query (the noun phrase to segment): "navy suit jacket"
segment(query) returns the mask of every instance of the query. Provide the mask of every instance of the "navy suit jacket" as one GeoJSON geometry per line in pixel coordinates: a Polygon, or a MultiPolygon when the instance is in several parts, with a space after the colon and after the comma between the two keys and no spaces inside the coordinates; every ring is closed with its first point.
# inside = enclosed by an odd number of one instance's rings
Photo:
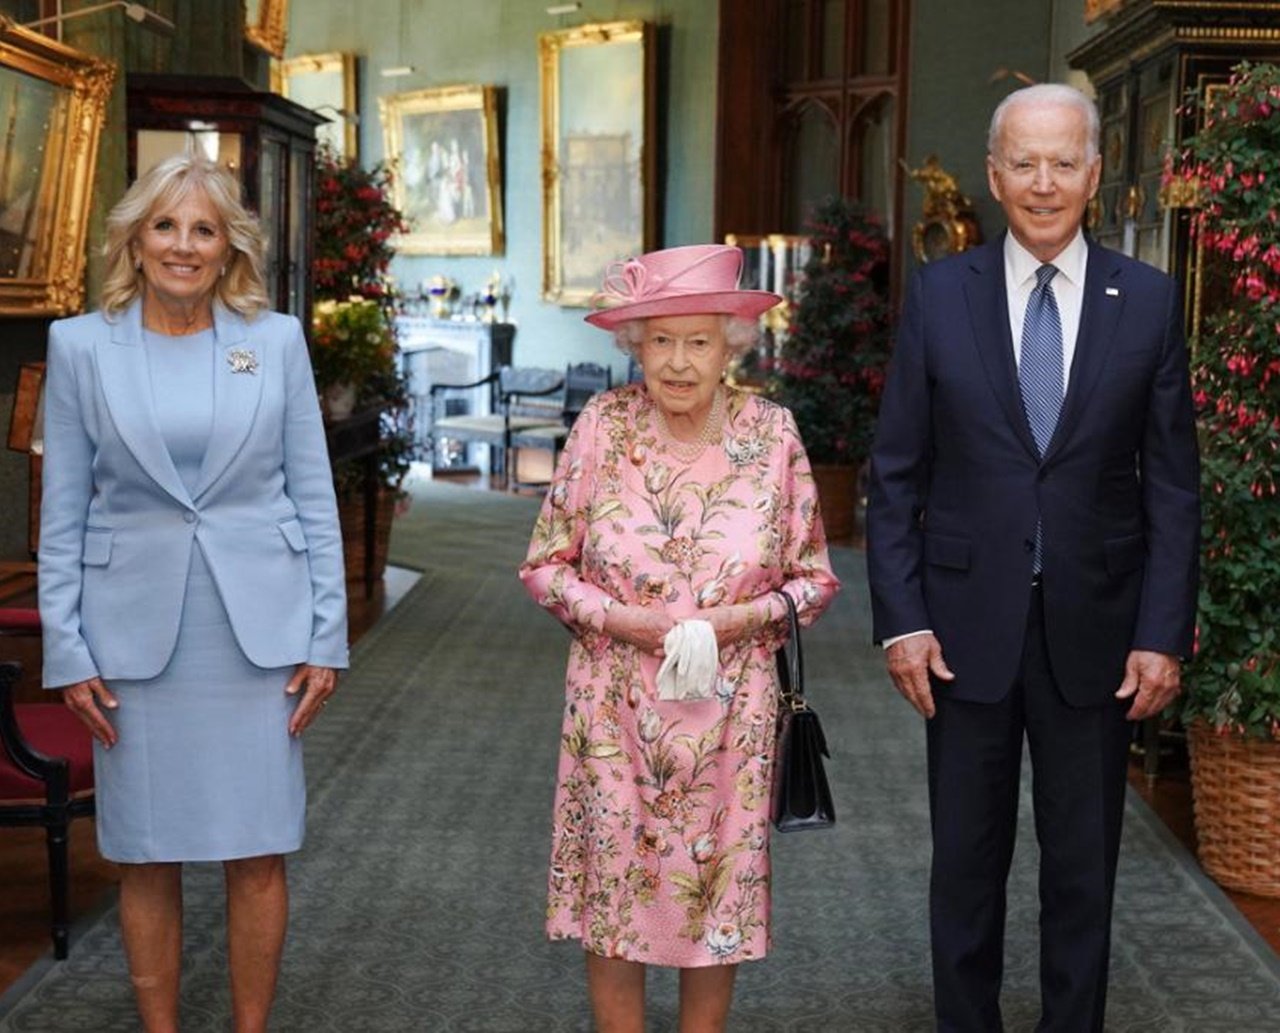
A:
{"type": "Polygon", "coordinates": [[[1043,523],[1043,588],[1047,644],[1055,678],[1069,703],[1094,706],[1110,701],[1123,679],[1126,655],[1135,648],[1189,656],[1193,638],[1199,555],[1198,458],[1179,290],[1165,274],[1090,242],[1076,351],[1056,432],[1040,458],[1022,407],[1009,321],[1001,240],[919,269],[909,287],[873,446],[867,522],[868,565],[876,640],[932,628],[956,679],[934,687],[959,700],[996,701],[1009,692],[1019,668],[1031,593],[1033,542],[1037,519],[1043,523]]]}
{"type": "Polygon", "coordinates": [[[175,646],[192,548],[202,548],[242,651],[256,666],[277,667],[306,662],[329,667],[347,666],[345,581],[332,475],[305,339],[297,319],[267,311],[248,321],[219,304],[214,307],[216,347],[222,356],[237,348],[253,354],[256,370],[236,372],[228,360],[214,367],[214,424],[198,482],[189,493],[173,464],[157,425],[142,337],[140,301],[111,321],[98,312],[55,322],[50,327],[45,402],[45,456],[38,575],[45,658],[44,685],[57,688],[98,675],[106,679],[148,679],[162,672],[175,646]]]}

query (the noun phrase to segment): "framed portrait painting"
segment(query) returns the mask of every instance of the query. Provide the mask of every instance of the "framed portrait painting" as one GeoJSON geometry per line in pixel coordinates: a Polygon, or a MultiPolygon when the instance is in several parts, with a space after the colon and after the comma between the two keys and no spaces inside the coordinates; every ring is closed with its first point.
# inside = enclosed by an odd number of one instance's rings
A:
{"type": "Polygon", "coordinates": [[[504,250],[500,157],[498,139],[498,91],[495,86],[467,85],[413,91],[379,98],[386,153],[395,173],[392,186],[395,201],[411,226],[410,232],[399,237],[398,248],[405,253],[445,255],[497,255],[504,250]]]}
{"type": "Polygon", "coordinates": [[[544,227],[543,298],[568,306],[587,306],[610,263],[650,249],[654,242],[654,50],[650,27],[640,20],[583,26],[540,35],[544,227]]]}
{"type": "Polygon", "coordinates": [[[115,66],[23,28],[0,15],[0,159],[0,315],[30,316],[71,314],[81,310],[84,298],[85,245],[98,143],[105,116],[105,106],[115,78],[115,66]]]}

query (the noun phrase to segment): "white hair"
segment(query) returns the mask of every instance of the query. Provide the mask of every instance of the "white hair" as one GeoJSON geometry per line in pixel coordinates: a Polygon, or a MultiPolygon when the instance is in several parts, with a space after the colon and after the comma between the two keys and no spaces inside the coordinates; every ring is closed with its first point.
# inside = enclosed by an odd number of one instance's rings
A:
{"type": "Polygon", "coordinates": [[[1009,110],[1015,106],[1070,106],[1076,108],[1084,117],[1086,124],[1086,162],[1092,162],[1100,152],[1100,120],[1096,106],[1090,98],[1072,86],[1058,83],[1046,83],[1022,88],[1008,94],[995,109],[989,127],[987,146],[989,155],[995,159],[1000,144],[1004,120],[1009,110]]]}
{"type": "MultiPolygon", "coordinates": [[[[734,357],[742,356],[758,344],[760,336],[760,325],[758,320],[721,314],[723,332],[727,351],[734,357]]],[[[634,359],[639,359],[639,351],[645,335],[646,319],[637,318],[618,323],[613,332],[616,346],[625,354],[634,359]]]]}

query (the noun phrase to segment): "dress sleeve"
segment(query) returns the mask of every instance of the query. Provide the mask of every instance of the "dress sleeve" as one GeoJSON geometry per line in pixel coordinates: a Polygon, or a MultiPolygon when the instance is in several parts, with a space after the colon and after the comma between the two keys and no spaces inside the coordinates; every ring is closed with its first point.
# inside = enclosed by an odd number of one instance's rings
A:
{"type": "Polygon", "coordinates": [[[594,400],[580,413],[568,438],[535,525],[526,558],[519,570],[519,577],[532,598],[573,631],[602,631],[605,615],[614,601],[608,593],[590,581],[583,563],[583,547],[590,523],[598,436],[602,431],[598,404],[594,400]]]}
{"type": "MultiPolygon", "coordinates": [[[[782,535],[781,560],[783,583],[778,587],[793,598],[801,624],[808,626],[826,609],[840,588],[840,583],[832,569],[810,464],[791,411],[783,409],[780,442],[782,453],[782,508],[779,520],[782,535]]],[[[770,622],[783,621],[787,616],[785,603],[771,593],[760,601],[768,611],[761,617],[770,622]]]]}
{"type": "Polygon", "coordinates": [[[99,673],[81,632],[80,607],[82,580],[82,559],[88,510],[94,489],[93,478],[94,445],[87,430],[81,405],[73,349],[76,343],[64,336],[60,322],[50,326],[44,401],[44,457],[38,573],[40,614],[43,630],[44,686],[55,689],[92,678],[99,673]]]}
{"type": "Polygon", "coordinates": [[[300,322],[290,317],[285,354],[286,384],[286,418],[284,436],[284,468],[287,492],[296,507],[307,543],[313,594],[312,634],[307,663],[339,669],[348,667],[347,607],[341,536],[330,461],[308,352],[300,322]]]}

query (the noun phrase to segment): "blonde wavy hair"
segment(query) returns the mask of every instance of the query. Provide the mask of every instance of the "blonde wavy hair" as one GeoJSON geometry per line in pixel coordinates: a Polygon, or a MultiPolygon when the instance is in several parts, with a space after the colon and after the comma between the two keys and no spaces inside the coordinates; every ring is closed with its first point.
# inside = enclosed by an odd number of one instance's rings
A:
{"type": "Polygon", "coordinates": [[[106,261],[106,271],[100,297],[100,308],[109,316],[120,313],[141,294],[145,278],[135,264],[133,249],[142,226],[154,211],[180,203],[192,190],[202,190],[220,217],[231,251],[213,293],[224,306],[250,319],[269,305],[264,276],[266,243],[258,221],[241,203],[239,182],[228,169],[202,157],[186,154],[166,158],[138,179],[109,213],[106,223],[106,241],[103,251],[106,261]]]}

